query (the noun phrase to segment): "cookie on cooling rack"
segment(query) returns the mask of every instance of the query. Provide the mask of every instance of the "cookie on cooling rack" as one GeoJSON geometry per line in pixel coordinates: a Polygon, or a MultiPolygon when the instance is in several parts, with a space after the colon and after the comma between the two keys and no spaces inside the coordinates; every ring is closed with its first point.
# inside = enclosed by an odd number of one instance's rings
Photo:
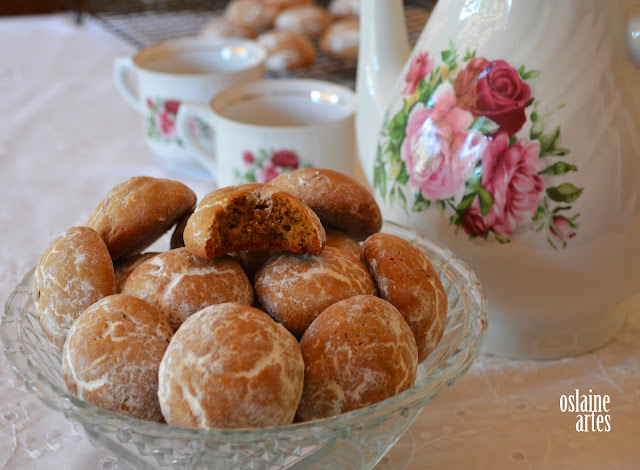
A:
{"type": "Polygon", "coordinates": [[[275,25],[277,29],[289,30],[303,34],[311,38],[316,38],[320,36],[330,24],[331,19],[326,9],[316,5],[302,5],[286,9],[278,15],[275,21],[275,25]]]}
{"type": "Polygon", "coordinates": [[[320,48],[327,54],[335,58],[350,62],[354,62],[357,60],[359,47],[359,19],[355,18],[350,18],[337,21],[331,24],[324,32],[320,40],[320,48]]]}
{"type": "Polygon", "coordinates": [[[269,30],[259,35],[256,41],[266,49],[268,55],[265,64],[266,69],[273,72],[279,72],[307,67],[312,65],[315,61],[317,55],[315,46],[307,36],[298,32],[286,30],[269,30]]]}

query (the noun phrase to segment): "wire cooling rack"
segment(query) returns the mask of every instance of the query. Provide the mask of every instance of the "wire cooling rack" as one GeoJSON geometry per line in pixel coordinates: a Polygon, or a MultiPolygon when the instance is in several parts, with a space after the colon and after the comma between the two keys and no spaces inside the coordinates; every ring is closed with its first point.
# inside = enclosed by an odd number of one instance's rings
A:
{"type": "MultiPolygon", "coordinates": [[[[86,0],[81,2],[82,8],[78,13],[90,15],[98,20],[105,28],[139,49],[163,40],[178,37],[197,35],[209,21],[222,14],[228,1],[222,0],[86,0]]],[[[284,76],[321,79],[336,82],[353,88],[355,83],[356,65],[355,61],[348,62],[337,60],[319,51],[316,62],[311,67],[280,73],[267,73],[268,77],[284,76]]],[[[405,1],[405,13],[410,43],[415,43],[428,18],[434,2],[433,0],[405,1]]],[[[317,3],[326,5],[327,1],[317,3]]]]}

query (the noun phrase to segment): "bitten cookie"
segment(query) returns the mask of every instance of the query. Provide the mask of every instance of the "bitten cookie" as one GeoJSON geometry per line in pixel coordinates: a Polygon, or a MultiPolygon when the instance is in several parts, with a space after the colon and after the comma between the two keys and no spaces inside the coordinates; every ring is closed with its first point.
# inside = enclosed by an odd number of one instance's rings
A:
{"type": "Polygon", "coordinates": [[[139,419],[154,421],[163,421],[158,396],[158,371],[160,363],[172,336],[172,329],[162,314],[149,304],[139,299],[123,295],[113,295],[100,300],[84,311],[70,330],[68,339],[64,346],[62,371],[64,380],[70,392],[82,399],[102,408],[139,419]]]}
{"type": "Polygon", "coordinates": [[[363,186],[347,175],[328,169],[318,169],[308,168],[281,174],[269,183],[290,193],[312,209],[317,215],[325,228],[335,228],[358,240],[363,240],[372,234],[380,231],[382,224],[382,218],[380,210],[371,193],[363,186]]]}
{"type": "Polygon", "coordinates": [[[210,193],[203,198],[188,221],[184,234],[185,245],[194,255],[208,259],[232,252],[262,250],[285,250],[301,253],[317,254],[324,248],[326,238],[324,230],[316,214],[290,194],[270,185],[254,183],[222,188],[210,193]]]}
{"type": "Polygon", "coordinates": [[[116,293],[116,285],[113,265],[106,246],[98,234],[88,227],[72,227],[49,244],[42,255],[35,270],[32,297],[39,322],[44,333],[55,348],[61,352],[70,329],[83,310],[102,298],[116,293]]]}
{"type": "Polygon", "coordinates": [[[264,66],[267,70],[276,72],[296,69],[306,67],[311,65],[315,62],[317,53],[315,47],[308,37],[303,34],[297,32],[286,30],[269,30],[259,35],[256,41],[267,50],[268,56],[264,66]]]}
{"type": "Polygon", "coordinates": [[[298,417],[304,421],[329,417],[368,406],[388,398],[411,387],[415,381],[417,366],[417,349],[413,334],[397,309],[383,299],[371,296],[356,296],[332,305],[322,312],[303,335],[300,344],[305,365],[305,377],[302,397],[297,412],[298,417]]]}
{"type": "Polygon", "coordinates": [[[178,329],[183,322],[192,314],[210,305],[233,301],[248,305],[253,305],[253,288],[238,261],[228,256],[207,260],[194,256],[184,247],[159,254],[138,266],[130,275],[124,285],[123,293],[143,299],[158,308],[165,316],[174,330],[178,329]]]}
{"type": "Polygon", "coordinates": [[[114,187],[96,208],[86,224],[102,237],[114,261],[122,257],[142,251],[156,240],[170,228],[184,215],[193,210],[196,202],[196,194],[181,182],[149,177],[135,177],[114,187]]]}
{"type": "Polygon", "coordinates": [[[395,306],[404,317],[415,337],[418,349],[419,362],[423,361],[437,345],[444,333],[448,300],[439,276],[424,253],[409,242],[396,236],[384,233],[371,235],[363,244],[361,250],[362,261],[367,265],[377,285],[380,296],[395,306]]]}
{"type": "Polygon", "coordinates": [[[169,424],[192,428],[253,428],[286,425],[292,423],[302,390],[304,365],[297,341],[285,328],[275,322],[265,313],[251,307],[233,303],[228,303],[209,307],[191,316],[175,334],[160,365],[159,378],[159,398],[164,416],[169,424]]]}
{"type": "Polygon", "coordinates": [[[284,252],[273,257],[259,270],[255,277],[255,289],[260,302],[273,317],[295,334],[302,335],[314,319],[325,309],[331,305],[347,298],[359,295],[376,295],[376,288],[366,267],[356,258],[334,247],[326,247],[318,256],[307,256],[284,252]]]}

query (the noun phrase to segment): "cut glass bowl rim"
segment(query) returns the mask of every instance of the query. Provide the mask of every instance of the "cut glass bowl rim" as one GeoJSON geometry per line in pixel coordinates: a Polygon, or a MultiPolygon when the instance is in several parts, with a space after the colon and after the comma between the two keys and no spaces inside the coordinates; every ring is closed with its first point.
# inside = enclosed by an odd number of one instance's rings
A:
{"type": "MultiPolygon", "coordinates": [[[[13,369],[25,384],[28,390],[38,396],[45,404],[80,422],[90,422],[159,438],[184,439],[202,439],[232,443],[248,443],[273,439],[292,437],[298,439],[330,433],[385,416],[399,409],[416,406],[419,402],[424,406],[444,388],[449,387],[467,371],[478,354],[486,336],[488,325],[486,296],[477,277],[467,264],[442,245],[422,237],[413,231],[393,222],[385,222],[382,231],[402,237],[427,252],[441,275],[447,277],[448,282],[461,281],[459,293],[466,302],[463,328],[454,335],[453,341],[440,343],[427,359],[418,366],[429,372],[407,390],[385,400],[367,407],[328,418],[276,427],[248,429],[190,429],[136,419],[105,410],[78,398],[59,385],[48,379],[34,363],[32,356],[20,333],[25,319],[32,309],[31,292],[31,278],[35,268],[31,269],[8,298],[0,324],[0,335],[5,353],[13,369]]],[[[446,336],[449,329],[450,320],[448,315],[446,336]]]]}

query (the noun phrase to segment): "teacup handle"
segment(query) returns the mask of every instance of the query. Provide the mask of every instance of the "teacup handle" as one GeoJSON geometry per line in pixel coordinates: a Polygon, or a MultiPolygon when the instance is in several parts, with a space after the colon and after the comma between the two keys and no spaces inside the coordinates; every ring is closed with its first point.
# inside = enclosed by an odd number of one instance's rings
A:
{"type": "Polygon", "coordinates": [[[119,57],[115,59],[113,67],[113,75],[116,86],[118,90],[127,103],[137,111],[142,113],[142,106],[138,94],[132,87],[128,79],[132,76],[135,71],[132,57],[119,57]]]}
{"type": "Polygon", "coordinates": [[[194,129],[190,124],[194,119],[198,118],[208,125],[213,131],[215,140],[215,115],[208,105],[197,102],[183,102],[178,109],[176,120],[176,126],[179,137],[191,156],[199,163],[208,170],[211,176],[215,177],[216,169],[215,167],[216,155],[203,146],[199,137],[194,133],[194,129]]]}

